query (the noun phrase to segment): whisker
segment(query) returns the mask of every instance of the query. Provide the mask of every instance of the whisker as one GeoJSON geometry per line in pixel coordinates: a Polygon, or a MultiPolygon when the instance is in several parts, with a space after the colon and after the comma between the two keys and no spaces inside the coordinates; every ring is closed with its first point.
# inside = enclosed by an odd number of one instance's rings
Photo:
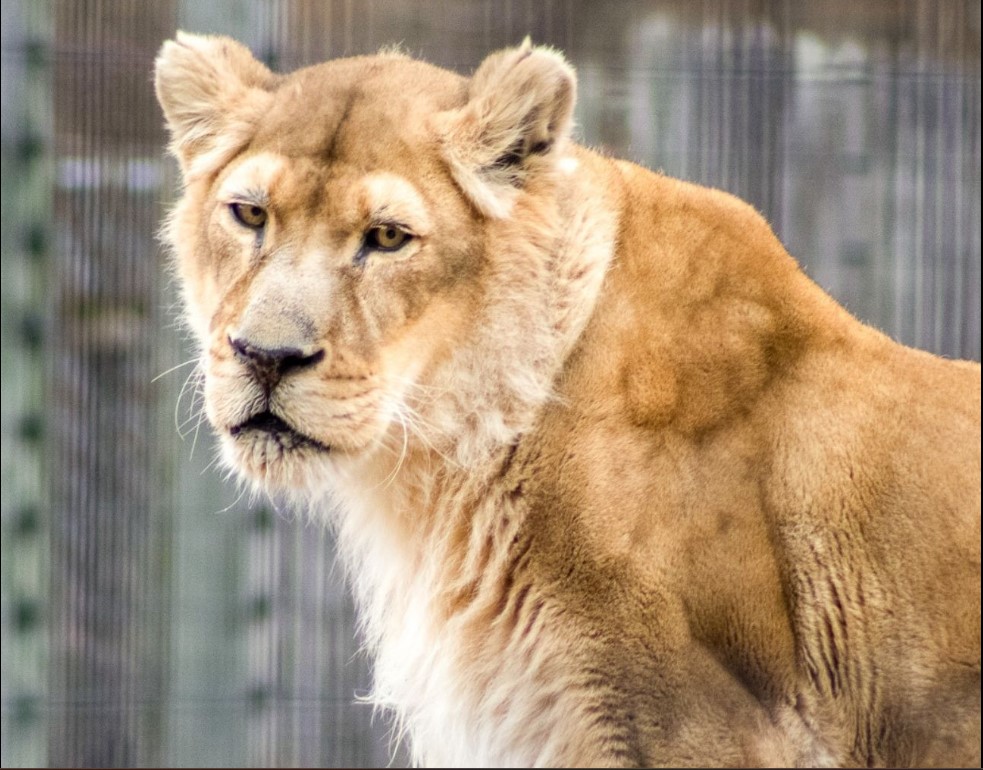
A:
{"type": "Polygon", "coordinates": [[[408,447],[408,431],[402,416],[397,409],[396,415],[402,429],[403,440],[401,449],[396,465],[382,484],[387,489],[395,480],[406,459],[408,447]]]}
{"type": "Polygon", "coordinates": [[[200,475],[204,475],[212,469],[217,466],[221,458],[220,454],[216,453],[206,466],[201,470],[200,475]]]}
{"type": "Polygon", "coordinates": [[[194,430],[194,435],[191,450],[189,456],[189,460],[193,460],[195,450],[199,434],[200,428],[205,416],[203,409],[199,413],[199,418],[194,430]]]}
{"type": "Polygon", "coordinates": [[[404,426],[408,427],[430,453],[435,454],[450,466],[456,469],[462,469],[461,465],[454,459],[447,455],[432,442],[428,433],[439,435],[440,431],[430,424],[415,410],[403,401],[395,410],[404,426]]]}
{"type": "Polygon", "coordinates": [[[426,396],[425,403],[430,404],[441,398],[451,392],[451,389],[447,387],[440,388],[422,384],[408,377],[401,375],[392,375],[392,380],[403,387],[404,392],[411,392],[426,396]]]}
{"type": "Polygon", "coordinates": [[[243,485],[239,494],[234,501],[224,508],[216,512],[218,514],[227,513],[240,503],[248,491],[248,488],[244,485],[243,485]]]}
{"type": "Polygon", "coordinates": [[[200,413],[195,413],[185,420],[181,425],[181,429],[178,433],[179,439],[183,442],[193,433],[200,421],[200,413]]]}
{"type": "Polygon", "coordinates": [[[196,408],[193,403],[191,408],[189,409],[189,413],[187,418],[177,426],[178,430],[178,434],[181,440],[185,440],[190,430],[186,431],[184,429],[194,421],[196,421],[195,428],[196,430],[204,418],[204,411],[203,404],[199,404],[196,408]]]}
{"type": "Polygon", "coordinates": [[[192,370],[185,379],[177,398],[174,413],[175,427],[179,434],[180,432],[179,416],[181,404],[190,384],[193,384],[193,392],[191,404],[191,409],[193,409],[195,401],[195,397],[200,391],[202,385],[203,373],[200,364],[192,370]]]}
{"type": "Polygon", "coordinates": [[[189,410],[188,416],[177,426],[179,435],[183,439],[185,434],[180,432],[188,425],[197,420],[200,420],[204,410],[198,407],[197,409],[189,410]]]}
{"type": "Polygon", "coordinates": [[[198,357],[197,356],[171,367],[162,372],[154,377],[150,382],[154,383],[163,377],[175,371],[198,361],[198,357]]]}

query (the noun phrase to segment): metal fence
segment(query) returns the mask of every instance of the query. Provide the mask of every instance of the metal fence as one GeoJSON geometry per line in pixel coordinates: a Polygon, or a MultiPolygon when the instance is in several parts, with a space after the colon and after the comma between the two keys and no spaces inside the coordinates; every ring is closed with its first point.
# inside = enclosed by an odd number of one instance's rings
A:
{"type": "Polygon", "coordinates": [[[267,2],[4,0],[2,14],[2,539],[2,765],[380,765],[392,757],[386,728],[356,696],[368,689],[368,663],[357,652],[351,603],[336,571],[330,535],[288,514],[245,502],[208,466],[215,455],[206,427],[198,431],[194,387],[182,391],[192,354],[181,337],[175,293],[154,233],[176,186],[149,75],[155,50],[177,28],[234,35],[275,68],[283,69],[396,43],[431,62],[468,72],[491,50],[531,37],[564,50],[579,72],[578,134],[584,142],[668,173],[732,191],[758,206],[807,271],[857,315],[904,342],[954,357],[980,358],[980,5],[978,0],[669,1],[597,3],[590,0],[429,2],[362,0],[267,2]]]}

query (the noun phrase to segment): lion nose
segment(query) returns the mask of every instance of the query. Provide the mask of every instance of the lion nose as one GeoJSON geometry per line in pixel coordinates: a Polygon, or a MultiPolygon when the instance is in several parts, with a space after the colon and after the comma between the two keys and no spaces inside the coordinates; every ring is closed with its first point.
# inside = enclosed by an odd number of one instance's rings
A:
{"type": "Polygon", "coordinates": [[[229,337],[229,343],[238,359],[249,368],[257,380],[269,394],[283,376],[289,372],[312,367],[324,358],[324,349],[318,349],[311,351],[293,347],[266,348],[253,344],[247,339],[229,337]]]}

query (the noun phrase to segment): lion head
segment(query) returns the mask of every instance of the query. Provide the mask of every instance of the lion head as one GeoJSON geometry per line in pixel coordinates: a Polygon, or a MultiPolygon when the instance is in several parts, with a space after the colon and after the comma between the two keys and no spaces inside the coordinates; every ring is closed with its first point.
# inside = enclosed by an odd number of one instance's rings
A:
{"type": "Polygon", "coordinates": [[[575,200],[576,147],[569,141],[575,86],[573,72],[557,53],[527,44],[489,56],[470,79],[394,53],[332,61],[284,75],[275,75],[232,39],[181,34],[163,46],[156,65],[156,87],[183,176],[183,193],[163,235],[173,251],[191,326],[202,347],[206,412],[232,468],[269,489],[315,490],[340,468],[424,446],[468,462],[471,455],[512,438],[549,394],[551,378],[583,321],[604,269],[590,245],[610,241],[610,224],[575,200]]]}

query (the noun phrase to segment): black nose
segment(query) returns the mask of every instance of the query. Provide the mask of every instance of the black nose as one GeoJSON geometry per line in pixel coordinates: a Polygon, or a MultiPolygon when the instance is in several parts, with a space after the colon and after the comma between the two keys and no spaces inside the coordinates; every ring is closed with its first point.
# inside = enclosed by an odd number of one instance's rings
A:
{"type": "Polygon", "coordinates": [[[313,352],[291,347],[267,348],[259,347],[242,338],[230,339],[229,343],[238,359],[248,367],[261,385],[269,393],[284,375],[291,371],[312,367],[324,358],[324,349],[318,349],[313,352]]]}

